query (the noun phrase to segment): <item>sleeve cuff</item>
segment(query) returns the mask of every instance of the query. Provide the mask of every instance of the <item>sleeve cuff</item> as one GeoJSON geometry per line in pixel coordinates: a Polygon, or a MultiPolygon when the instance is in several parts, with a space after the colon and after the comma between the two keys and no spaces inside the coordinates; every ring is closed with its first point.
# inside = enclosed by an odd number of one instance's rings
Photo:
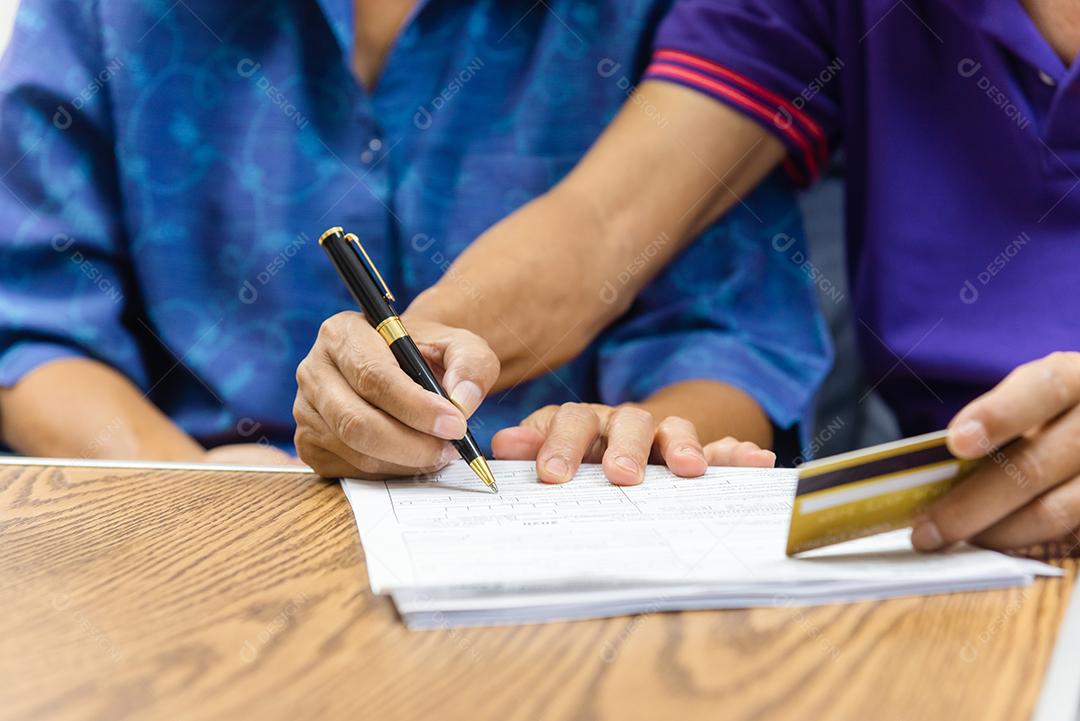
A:
{"type": "Polygon", "coordinates": [[[742,390],[756,400],[777,428],[808,427],[812,420],[814,392],[827,371],[828,361],[822,358],[822,368],[805,368],[806,374],[794,377],[736,338],[706,333],[695,333],[674,343],[672,338],[654,338],[622,345],[615,351],[601,358],[603,369],[600,382],[601,399],[605,404],[614,405],[625,402],[640,402],[661,389],[680,382],[695,380],[708,380],[726,383],[742,390]]]}
{"type": "Polygon", "coordinates": [[[9,388],[15,385],[28,373],[49,362],[66,358],[87,358],[86,354],[71,346],[55,343],[31,341],[20,341],[5,349],[0,355],[0,387],[9,388]]]}
{"type": "Polygon", "coordinates": [[[788,147],[790,154],[784,164],[785,169],[795,182],[801,185],[809,185],[821,175],[829,155],[827,139],[822,126],[795,104],[749,78],[703,57],[673,49],[657,49],[644,74],[644,78],[671,82],[699,91],[741,112],[773,134],[788,147]]]}

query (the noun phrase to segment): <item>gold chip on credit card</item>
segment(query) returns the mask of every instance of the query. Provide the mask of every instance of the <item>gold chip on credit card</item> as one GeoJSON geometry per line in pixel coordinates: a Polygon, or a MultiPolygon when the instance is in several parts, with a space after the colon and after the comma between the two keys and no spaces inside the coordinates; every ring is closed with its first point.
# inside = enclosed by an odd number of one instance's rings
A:
{"type": "Polygon", "coordinates": [[[946,431],[940,431],[805,463],[798,467],[798,483],[792,511],[786,552],[789,556],[813,549],[908,526],[933,501],[953,487],[976,463],[955,458],[946,448],[946,431]]]}

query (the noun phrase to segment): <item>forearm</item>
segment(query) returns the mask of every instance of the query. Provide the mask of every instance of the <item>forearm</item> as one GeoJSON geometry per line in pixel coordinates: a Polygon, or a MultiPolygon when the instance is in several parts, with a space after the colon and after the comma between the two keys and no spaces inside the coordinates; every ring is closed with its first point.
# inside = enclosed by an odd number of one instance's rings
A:
{"type": "Polygon", "coordinates": [[[618,259],[611,262],[615,270],[622,270],[653,245],[657,251],[645,272],[633,275],[625,289],[635,296],[673,256],[747,195],[780,163],[786,152],[782,144],[760,126],[739,113],[695,91],[664,82],[645,82],[573,172],[562,182],[560,190],[588,197],[604,227],[604,251],[618,259]],[[656,243],[662,237],[670,240],[664,244],[656,243]]]}
{"type": "Polygon", "coordinates": [[[689,241],[749,192],[783,158],[783,146],[757,125],[728,108],[685,88],[656,82],[644,84],[575,169],[550,192],[527,205],[483,234],[458,258],[441,281],[418,298],[408,312],[475,332],[487,340],[502,362],[501,388],[544,373],[576,356],[607,325],[627,310],[636,295],[689,241]]]}
{"type": "Polygon", "coordinates": [[[764,448],[772,448],[773,431],[771,422],[763,410],[750,395],[734,386],[710,380],[692,380],[671,385],[660,390],[639,405],[649,411],[658,422],[669,416],[680,416],[694,423],[703,444],[729,436],[745,441],[750,441],[764,448]]]}
{"type": "Polygon", "coordinates": [[[7,445],[22,454],[55,457],[173,460],[197,460],[205,453],[203,447],[180,429],[142,394],[126,377],[103,363],[82,359],[66,359],[45,364],[28,374],[14,387],[0,389],[0,434],[7,445]]]}
{"type": "Polygon", "coordinates": [[[581,199],[557,189],[533,201],[488,230],[466,250],[435,285],[418,296],[405,313],[406,323],[412,315],[470,331],[485,339],[502,364],[496,390],[548,372],[573,358],[612,320],[621,315],[630,299],[622,296],[617,304],[604,303],[600,295],[612,258],[601,239],[606,231],[592,206],[581,199]]]}

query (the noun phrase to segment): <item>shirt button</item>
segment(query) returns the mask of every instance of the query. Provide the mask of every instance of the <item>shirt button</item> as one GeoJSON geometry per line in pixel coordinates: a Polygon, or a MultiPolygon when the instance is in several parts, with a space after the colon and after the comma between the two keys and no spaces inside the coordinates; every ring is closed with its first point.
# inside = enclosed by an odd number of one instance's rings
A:
{"type": "Polygon", "coordinates": [[[374,154],[369,150],[364,150],[360,156],[362,163],[366,164],[370,164],[374,157],[374,154]]]}
{"type": "Polygon", "coordinates": [[[1046,85],[1051,87],[1055,85],[1055,81],[1049,74],[1041,70],[1038,72],[1038,76],[1041,82],[1046,85]]]}
{"type": "Polygon", "coordinates": [[[383,142],[377,138],[375,138],[370,141],[368,148],[374,152],[378,152],[383,146],[383,142]]]}

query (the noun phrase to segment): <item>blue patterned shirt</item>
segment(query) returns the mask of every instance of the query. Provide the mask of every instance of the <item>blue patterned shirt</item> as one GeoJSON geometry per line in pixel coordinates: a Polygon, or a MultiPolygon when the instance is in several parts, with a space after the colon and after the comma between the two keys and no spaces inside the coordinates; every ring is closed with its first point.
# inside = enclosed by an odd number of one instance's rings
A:
{"type": "MultiPolygon", "coordinates": [[[[366,92],[350,72],[353,21],[351,0],[302,2],[24,0],[0,76],[0,385],[9,386],[39,365],[61,357],[93,357],[119,369],[184,429],[206,445],[265,439],[291,450],[295,367],[310,348],[322,319],[354,306],[314,239],[329,225],[343,225],[361,236],[403,306],[441,277],[449,263],[482,231],[556,183],[583,154],[620,107],[649,58],[651,34],[669,3],[653,0],[420,2],[393,46],[374,92],[366,92]]],[[[726,380],[755,396],[779,427],[792,427],[805,417],[830,357],[806,268],[792,259],[803,248],[799,218],[789,189],[778,179],[768,182],[679,256],[638,299],[630,312],[572,363],[486,400],[473,426],[481,443],[542,405],[575,400],[614,403],[643,399],[665,385],[696,378],[726,380]]],[[[619,292],[623,278],[613,278],[596,289],[606,295],[619,292]]]]}

